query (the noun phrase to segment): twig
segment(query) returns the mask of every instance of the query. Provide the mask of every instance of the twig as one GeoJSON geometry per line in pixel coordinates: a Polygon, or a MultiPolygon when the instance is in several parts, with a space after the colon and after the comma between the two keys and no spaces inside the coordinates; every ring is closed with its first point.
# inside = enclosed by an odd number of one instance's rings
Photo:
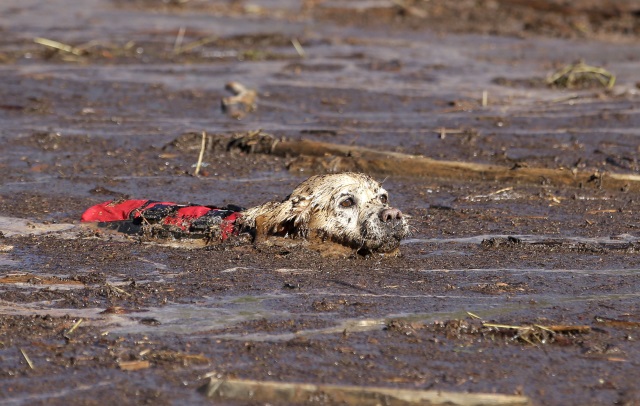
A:
{"type": "Polygon", "coordinates": [[[122,289],[115,286],[111,284],[107,283],[106,282],[106,286],[110,288],[118,293],[123,294],[127,296],[131,296],[131,294],[122,289]]]}
{"type": "Polygon", "coordinates": [[[173,52],[176,53],[179,49],[182,44],[186,30],[186,29],[183,25],[179,30],[174,43],[173,52]]]}
{"type": "Polygon", "coordinates": [[[81,318],[63,335],[66,337],[68,337],[83,321],[83,319],[81,318]]]}
{"type": "Polygon", "coordinates": [[[508,325],[489,323],[483,323],[482,325],[485,327],[503,328],[508,329],[518,329],[516,330],[523,329],[529,329],[532,327],[528,326],[522,326],[508,325]]]}
{"type": "Polygon", "coordinates": [[[118,363],[119,366],[121,370],[128,371],[135,371],[137,370],[149,368],[151,365],[149,361],[143,360],[136,360],[132,361],[122,361],[118,363]]]}
{"type": "Polygon", "coordinates": [[[471,317],[475,319],[480,319],[481,321],[481,317],[471,312],[467,311],[466,313],[471,317]]]}
{"type": "Polygon", "coordinates": [[[294,48],[300,57],[304,58],[306,55],[306,53],[297,38],[294,38],[290,40],[294,48]]]}
{"type": "Polygon", "coordinates": [[[640,327],[640,322],[636,321],[621,320],[603,317],[599,316],[595,316],[594,318],[596,322],[606,324],[615,327],[621,327],[625,328],[634,327],[640,327]]]}
{"type": "Polygon", "coordinates": [[[483,327],[490,327],[507,329],[523,331],[525,332],[534,330],[535,328],[546,331],[552,333],[563,333],[570,332],[583,333],[587,333],[592,329],[588,326],[580,325],[557,325],[545,326],[536,324],[532,325],[525,325],[521,326],[513,325],[507,325],[491,323],[486,323],[482,322],[483,327]]]}
{"type": "Polygon", "coordinates": [[[33,370],[34,368],[34,366],[31,360],[28,356],[24,350],[25,349],[20,348],[20,350],[29,367],[33,370]]]}
{"type": "Polygon", "coordinates": [[[179,49],[174,49],[174,54],[180,54],[194,49],[212,42],[216,41],[218,38],[217,36],[209,36],[196,41],[191,42],[182,47],[178,48],[179,49]]]}
{"type": "Polygon", "coordinates": [[[446,137],[446,131],[447,131],[445,127],[441,127],[443,128],[440,128],[440,139],[445,139],[446,137]]]}
{"type": "Polygon", "coordinates": [[[201,167],[205,149],[206,141],[206,132],[202,130],[202,140],[201,147],[198,159],[194,173],[194,176],[198,176],[201,167]]]}
{"type": "Polygon", "coordinates": [[[57,49],[61,51],[67,52],[75,55],[80,56],[85,52],[80,49],[67,44],[52,40],[40,37],[36,37],[33,42],[52,48],[57,49]]]}
{"type": "Polygon", "coordinates": [[[440,139],[445,139],[448,134],[455,134],[453,135],[460,134],[464,134],[465,130],[461,129],[451,128],[442,127],[432,130],[428,130],[434,132],[438,134],[440,139]]]}
{"type": "Polygon", "coordinates": [[[490,193],[489,192],[488,196],[496,195],[502,193],[513,190],[513,187],[506,187],[490,193]]]}
{"type": "MultiPolygon", "coordinates": [[[[91,40],[87,42],[80,45],[76,47],[75,48],[84,54],[86,54],[89,50],[91,48],[99,45],[103,45],[103,40],[91,40]]],[[[106,46],[109,44],[104,44],[106,46]]]]}
{"type": "Polygon", "coordinates": [[[554,329],[551,327],[547,327],[542,325],[536,324],[533,325],[533,326],[546,331],[548,332],[555,333],[554,329]]]}

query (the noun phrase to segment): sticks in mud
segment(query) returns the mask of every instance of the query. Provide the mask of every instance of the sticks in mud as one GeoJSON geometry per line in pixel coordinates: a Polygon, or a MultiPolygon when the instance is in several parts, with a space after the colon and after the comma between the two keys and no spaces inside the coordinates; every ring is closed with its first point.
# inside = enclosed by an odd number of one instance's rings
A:
{"type": "Polygon", "coordinates": [[[352,171],[359,171],[376,174],[461,180],[468,181],[487,181],[508,183],[572,187],[581,188],[591,186],[613,190],[640,191],[640,175],[593,172],[587,172],[575,170],[526,167],[512,167],[456,161],[437,160],[421,156],[395,152],[381,151],[363,147],[335,144],[306,140],[298,140],[278,139],[259,130],[234,137],[228,144],[228,149],[238,149],[251,153],[263,153],[286,157],[299,158],[290,165],[290,169],[309,168],[327,172],[352,171]]]}
{"type": "Polygon", "coordinates": [[[308,404],[310,399],[324,399],[321,403],[332,404],[357,405],[377,405],[381,404],[390,405],[473,405],[527,405],[531,404],[530,400],[523,396],[488,393],[463,393],[447,392],[436,390],[420,390],[374,387],[284,382],[274,382],[238,379],[224,379],[210,378],[209,383],[200,389],[208,398],[222,400],[234,400],[244,402],[264,402],[280,404],[308,404]]]}

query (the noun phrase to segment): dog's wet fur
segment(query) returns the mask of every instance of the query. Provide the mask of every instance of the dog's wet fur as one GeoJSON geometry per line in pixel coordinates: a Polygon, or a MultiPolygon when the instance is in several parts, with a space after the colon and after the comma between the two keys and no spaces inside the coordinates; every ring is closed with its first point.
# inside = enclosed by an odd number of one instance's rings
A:
{"type": "Polygon", "coordinates": [[[363,255],[377,253],[398,255],[400,242],[410,231],[405,217],[400,210],[394,208],[389,205],[387,191],[376,181],[367,175],[360,173],[341,173],[314,176],[299,184],[285,200],[280,202],[269,202],[245,211],[239,221],[240,231],[254,234],[256,242],[262,242],[274,237],[281,237],[302,240],[308,243],[308,247],[330,254],[344,255],[353,252],[363,255]]]}

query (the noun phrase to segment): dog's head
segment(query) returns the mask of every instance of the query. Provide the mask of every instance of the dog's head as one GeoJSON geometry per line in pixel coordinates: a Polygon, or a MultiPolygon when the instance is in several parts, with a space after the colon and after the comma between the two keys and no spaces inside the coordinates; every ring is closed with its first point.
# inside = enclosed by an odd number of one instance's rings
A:
{"type": "Polygon", "coordinates": [[[408,226],[405,218],[399,210],[389,206],[387,191],[376,181],[366,175],[358,173],[342,173],[336,174],[313,176],[296,187],[289,197],[281,202],[272,202],[247,210],[243,216],[243,227],[255,229],[257,234],[290,237],[300,237],[312,240],[317,239],[334,242],[354,249],[363,254],[374,252],[391,252],[397,249],[401,239],[408,235],[408,226]]]}

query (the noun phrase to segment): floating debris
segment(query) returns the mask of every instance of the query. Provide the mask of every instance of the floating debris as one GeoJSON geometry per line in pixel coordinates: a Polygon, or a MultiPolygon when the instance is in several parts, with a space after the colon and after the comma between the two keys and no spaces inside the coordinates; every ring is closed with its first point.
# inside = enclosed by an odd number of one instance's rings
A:
{"type": "Polygon", "coordinates": [[[121,370],[128,371],[134,371],[144,369],[146,369],[150,367],[150,362],[145,360],[137,360],[135,361],[122,361],[118,363],[118,367],[119,366],[121,370]]]}
{"type": "Polygon", "coordinates": [[[615,83],[616,77],[615,75],[603,68],[588,65],[581,61],[574,64],[566,65],[548,77],[547,80],[548,85],[559,88],[574,89],[582,89],[600,87],[604,87],[608,89],[612,88],[615,83]]]}

